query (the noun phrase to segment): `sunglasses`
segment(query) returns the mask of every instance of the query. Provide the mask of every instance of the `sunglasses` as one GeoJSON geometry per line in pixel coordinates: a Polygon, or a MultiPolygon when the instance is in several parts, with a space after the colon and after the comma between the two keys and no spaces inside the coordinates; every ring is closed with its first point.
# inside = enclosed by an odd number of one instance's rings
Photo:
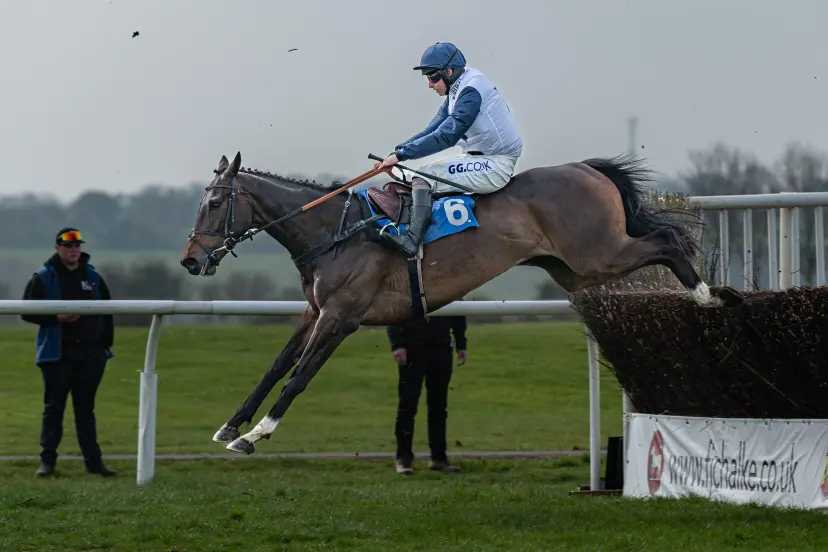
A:
{"type": "Polygon", "coordinates": [[[80,247],[80,243],[84,241],[82,235],[79,231],[68,231],[59,235],[58,240],[60,242],[64,242],[60,244],[68,247],[80,247]]]}
{"type": "Polygon", "coordinates": [[[427,74],[425,75],[428,79],[430,82],[435,84],[439,82],[443,79],[442,71],[438,70],[427,74]]]}

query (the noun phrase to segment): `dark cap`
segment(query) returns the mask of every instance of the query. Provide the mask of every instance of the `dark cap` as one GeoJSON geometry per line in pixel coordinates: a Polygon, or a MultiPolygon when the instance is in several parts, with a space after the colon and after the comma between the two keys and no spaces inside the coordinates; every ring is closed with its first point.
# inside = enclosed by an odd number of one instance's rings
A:
{"type": "Polygon", "coordinates": [[[82,234],[75,228],[67,227],[62,229],[57,233],[56,238],[56,244],[71,243],[86,243],[83,239],[82,234]]]}
{"type": "Polygon", "coordinates": [[[421,70],[424,75],[435,70],[442,70],[448,68],[459,69],[465,67],[466,63],[465,57],[454,44],[445,42],[440,42],[428,47],[422,55],[420,64],[412,69],[417,70],[421,70]]]}

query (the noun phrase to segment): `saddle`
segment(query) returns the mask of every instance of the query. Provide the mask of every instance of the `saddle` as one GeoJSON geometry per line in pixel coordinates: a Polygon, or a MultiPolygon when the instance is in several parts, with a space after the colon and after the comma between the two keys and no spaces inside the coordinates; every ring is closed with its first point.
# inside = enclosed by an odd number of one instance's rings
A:
{"type": "Polygon", "coordinates": [[[375,210],[380,211],[396,224],[408,224],[410,220],[412,201],[411,190],[409,186],[392,181],[387,183],[381,188],[367,188],[368,196],[372,203],[375,210]]]}
{"type": "MultiPolygon", "coordinates": [[[[380,211],[396,224],[409,224],[413,199],[412,200],[411,189],[409,185],[399,183],[394,181],[390,181],[381,188],[368,188],[367,193],[368,197],[371,202],[374,209],[380,211]]],[[[432,198],[436,199],[447,196],[459,195],[463,192],[458,193],[452,192],[433,193],[432,198]]]]}

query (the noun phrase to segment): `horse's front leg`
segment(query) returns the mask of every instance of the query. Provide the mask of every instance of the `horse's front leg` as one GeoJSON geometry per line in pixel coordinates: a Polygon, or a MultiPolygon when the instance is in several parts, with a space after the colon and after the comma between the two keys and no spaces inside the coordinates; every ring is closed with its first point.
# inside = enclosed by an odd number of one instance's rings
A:
{"type": "Polygon", "coordinates": [[[266,416],[249,432],[230,443],[226,448],[235,452],[250,454],[254,452],[254,444],[261,439],[269,439],[295,398],[304,391],[311,380],[346,337],[355,332],[359,327],[362,313],[357,309],[330,308],[326,306],[321,312],[312,334],[295,370],[283,388],[275,404],[266,416]]]}
{"type": "Polygon", "coordinates": [[[221,443],[229,443],[238,438],[240,434],[238,427],[243,423],[249,423],[259,407],[276,383],[284,377],[293,366],[297,363],[318,318],[319,312],[310,305],[303,314],[299,324],[288,342],[252,392],[239,407],[232,417],[213,435],[213,441],[221,443]]]}

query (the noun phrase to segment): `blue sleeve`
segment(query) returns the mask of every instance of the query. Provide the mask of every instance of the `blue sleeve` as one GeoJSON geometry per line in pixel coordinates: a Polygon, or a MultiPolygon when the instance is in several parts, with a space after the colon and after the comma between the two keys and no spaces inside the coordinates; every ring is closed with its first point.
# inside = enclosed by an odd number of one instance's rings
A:
{"type": "Polygon", "coordinates": [[[466,87],[457,99],[453,113],[440,123],[433,131],[405,144],[396,151],[397,155],[400,160],[416,159],[437,153],[445,149],[455,146],[472,125],[480,110],[482,100],[478,91],[471,87],[466,87]]]}
{"type": "Polygon", "coordinates": [[[424,130],[409,138],[401,144],[397,145],[395,149],[400,149],[405,145],[433,132],[448,116],[448,97],[443,103],[435,116],[429,123],[424,130]]]}

